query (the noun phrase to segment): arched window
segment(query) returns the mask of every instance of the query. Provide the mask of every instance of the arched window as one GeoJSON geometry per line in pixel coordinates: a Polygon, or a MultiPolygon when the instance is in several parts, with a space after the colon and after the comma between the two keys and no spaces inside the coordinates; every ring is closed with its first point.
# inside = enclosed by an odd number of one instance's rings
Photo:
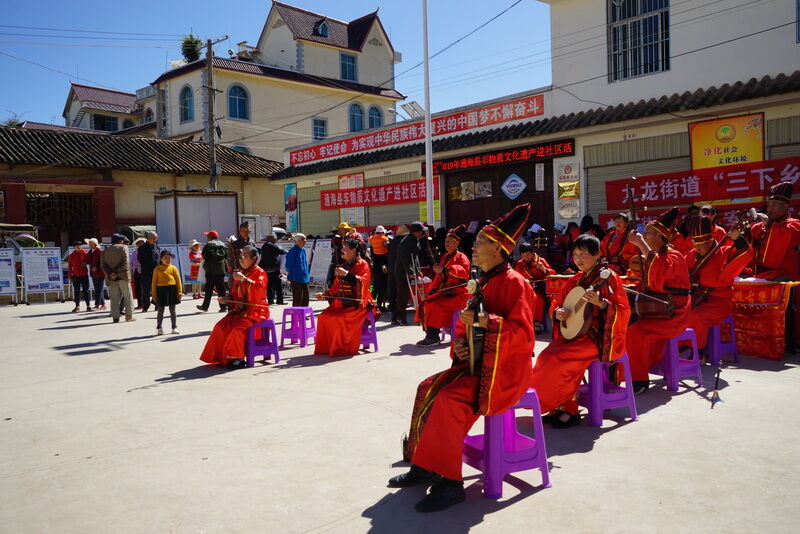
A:
{"type": "Polygon", "coordinates": [[[328,26],[326,22],[322,22],[321,25],[320,23],[317,30],[319,35],[323,37],[327,37],[328,35],[328,26]]]}
{"type": "Polygon", "coordinates": [[[184,86],[181,90],[179,95],[180,117],[181,122],[191,121],[194,120],[194,115],[193,92],[190,86],[184,86]]]}
{"type": "Polygon", "coordinates": [[[228,91],[228,117],[231,118],[245,120],[249,120],[249,98],[245,89],[239,85],[232,85],[228,91]]]}
{"type": "Polygon", "coordinates": [[[154,117],[153,112],[151,108],[147,108],[145,111],[144,116],[144,122],[147,123],[152,122],[154,121],[154,117]]]}
{"type": "Polygon", "coordinates": [[[371,106],[368,111],[368,126],[370,129],[382,126],[382,114],[379,108],[375,106],[371,106]]]}
{"type": "Polygon", "coordinates": [[[125,119],[123,122],[123,129],[126,129],[134,126],[134,122],[133,121],[129,119],[125,119]]]}
{"type": "Polygon", "coordinates": [[[236,151],[249,155],[253,153],[252,152],[246,145],[238,144],[235,145],[231,147],[234,151],[236,151]]]}
{"type": "Polygon", "coordinates": [[[360,131],[364,129],[363,110],[360,105],[356,104],[352,104],[349,108],[349,118],[350,132],[356,132],[360,131]]]}

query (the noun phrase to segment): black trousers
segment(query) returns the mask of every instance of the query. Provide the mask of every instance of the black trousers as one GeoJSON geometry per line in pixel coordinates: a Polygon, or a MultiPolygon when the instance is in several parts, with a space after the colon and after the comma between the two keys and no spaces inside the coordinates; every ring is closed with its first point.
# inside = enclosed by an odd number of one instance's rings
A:
{"type": "Polygon", "coordinates": [[[99,278],[92,278],[92,280],[94,291],[94,300],[95,306],[99,306],[104,305],[105,301],[103,291],[104,293],[104,284],[105,278],[101,277],[99,278]]]}
{"type": "Polygon", "coordinates": [[[396,291],[396,296],[395,305],[392,316],[392,320],[407,321],[406,312],[407,306],[410,296],[410,289],[408,283],[408,277],[404,275],[395,275],[396,291]]]}
{"type": "Polygon", "coordinates": [[[309,304],[309,292],[308,283],[291,281],[292,299],[292,307],[307,307],[309,304]]]}
{"type": "Polygon", "coordinates": [[[387,290],[388,274],[384,272],[384,269],[387,265],[387,255],[381,255],[375,254],[373,257],[373,270],[372,274],[373,288],[373,296],[378,304],[382,309],[387,299],[387,290]]]}
{"type": "Polygon", "coordinates": [[[284,304],[282,286],[279,270],[272,272],[267,272],[268,281],[267,288],[268,304],[274,304],[276,303],[280,305],[284,304]]]}
{"type": "MultiPolygon", "coordinates": [[[[213,291],[216,288],[219,297],[225,297],[226,293],[224,281],[225,279],[225,274],[210,274],[206,272],[205,276],[206,280],[204,288],[204,299],[202,305],[203,308],[207,310],[209,306],[212,297],[213,291]]],[[[228,308],[225,306],[221,306],[222,311],[228,308]]]]}
{"type": "Polygon", "coordinates": [[[75,307],[79,306],[81,292],[82,290],[87,308],[90,307],[89,282],[89,278],[87,274],[86,276],[77,276],[72,278],[72,279],[75,307]]]}
{"type": "Polygon", "coordinates": [[[143,270],[141,274],[140,280],[141,284],[141,298],[142,310],[143,312],[148,310],[151,304],[151,289],[152,283],[153,271],[145,271],[143,270]]]}

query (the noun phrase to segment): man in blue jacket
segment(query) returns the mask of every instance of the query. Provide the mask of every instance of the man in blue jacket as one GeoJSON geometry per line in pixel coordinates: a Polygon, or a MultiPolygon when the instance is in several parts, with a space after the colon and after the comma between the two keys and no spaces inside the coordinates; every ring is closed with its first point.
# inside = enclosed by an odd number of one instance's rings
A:
{"type": "Polygon", "coordinates": [[[306,236],[301,233],[296,233],[292,236],[296,244],[288,253],[285,260],[285,266],[287,273],[287,278],[291,285],[293,307],[305,307],[309,305],[309,293],[308,284],[310,277],[310,268],[308,264],[304,247],[306,242],[306,236]]]}

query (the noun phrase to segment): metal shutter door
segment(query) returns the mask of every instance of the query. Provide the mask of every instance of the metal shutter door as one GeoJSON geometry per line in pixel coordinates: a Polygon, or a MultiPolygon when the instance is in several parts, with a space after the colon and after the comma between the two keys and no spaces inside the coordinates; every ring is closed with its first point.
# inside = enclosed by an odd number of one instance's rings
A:
{"type": "Polygon", "coordinates": [[[327,184],[329,185],[318,186],[307,188],[298,188],[298,196],[300,221],[299,221],[301,232],[307,235],[312,234],[326,236],[339,222],[339,209],[325,210],[320,209],[320,192],[324,190],[337,189],[337,184],[327,184]]]}
{"type": "MultiPolygon", "coordinates": [[[[373,206],[367,208],[366,220],[368,226],[387,225],[408,224],[419,219],[419,203],[415,202],[373,206]]],[[[408,172],[367,179],[364,185],[371,186],[384,185],[419,180],[420,176],[419,172],[408,172]]]]}

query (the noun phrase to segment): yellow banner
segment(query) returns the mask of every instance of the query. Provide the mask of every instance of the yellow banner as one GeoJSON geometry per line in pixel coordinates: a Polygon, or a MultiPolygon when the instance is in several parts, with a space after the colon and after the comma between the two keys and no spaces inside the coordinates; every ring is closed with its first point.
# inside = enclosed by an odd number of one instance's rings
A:
{"type": "Polygon", "coordinates": [[[560,200],[567,199],[580,199],[580,181],[574,181],[572,182],[566,182],[558,184],[558,197],[560,200]]]}
{"type": "Polygon", "coordinates": [[[689,124],[689,130],[691,149],[692,168],[697,169],[764,161],[764,118],[763,113],[752,114],[692,123],[689,124]]]}
{"type": "MultiPolygon", "coordinates": [[[[419,202],[419,220],[427,222],[432,224],[434,221],[427,221],[427,203],[427,201],[419,202]]],[[[437,221],[441,221],[440,200],[435,200],[433,205],[434,209],[434,219],[437,221]]]]}

